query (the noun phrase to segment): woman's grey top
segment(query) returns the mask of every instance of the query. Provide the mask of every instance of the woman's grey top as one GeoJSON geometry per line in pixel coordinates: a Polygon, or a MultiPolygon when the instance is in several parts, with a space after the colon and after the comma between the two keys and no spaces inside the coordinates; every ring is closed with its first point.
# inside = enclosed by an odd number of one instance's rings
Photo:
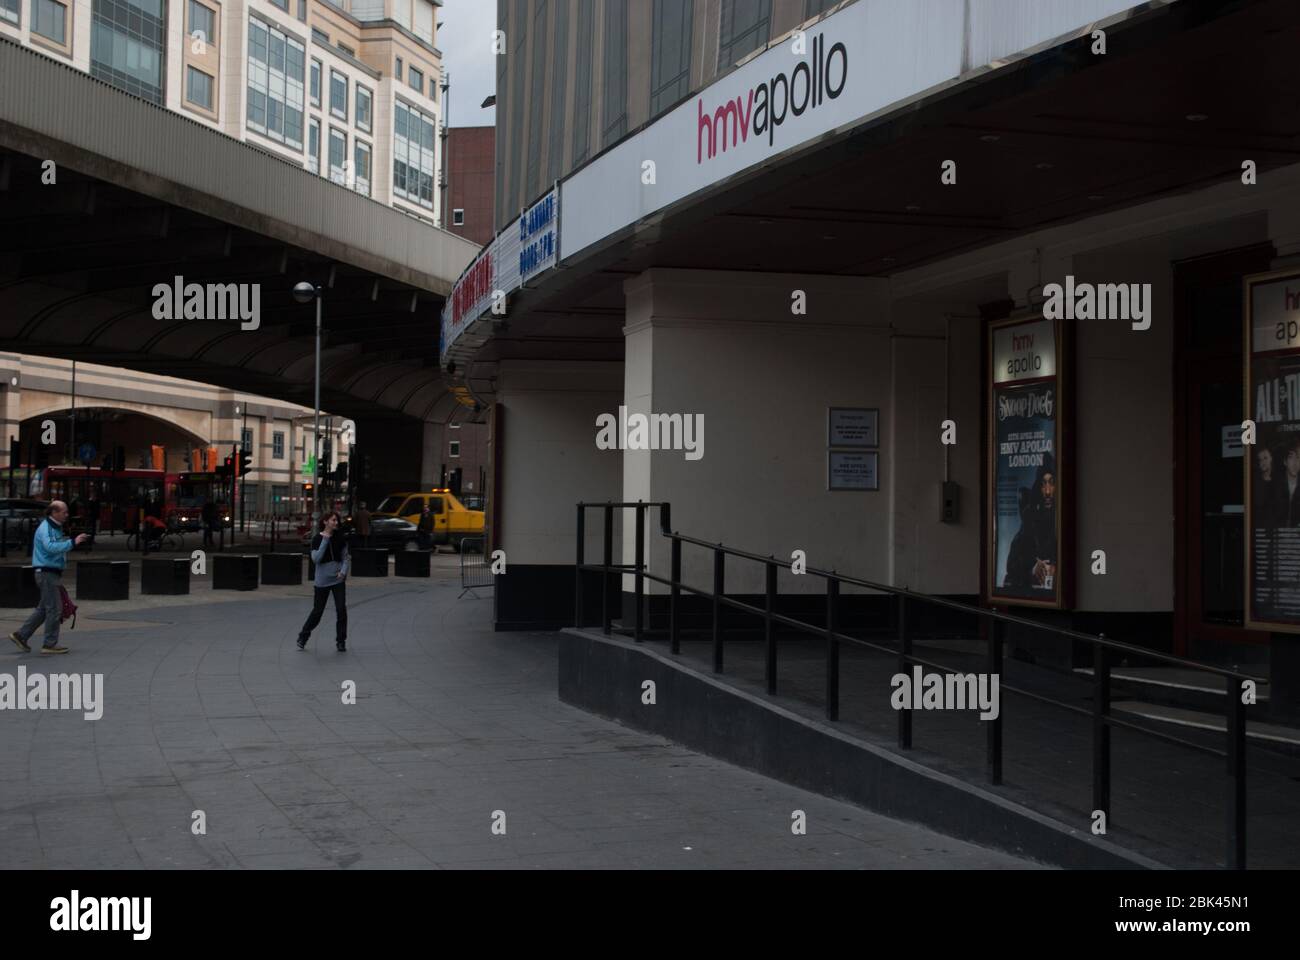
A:
{"type": "Polygon", "coordinates": [[[342,582],[339,578],[340,571],[346,576],[350,571],[350,555],[343,534],[336,531],[330,539],[318,533],[313,540],[310,555],[315,567],[314,586],[320,588],[330,587],[342,582]]]}

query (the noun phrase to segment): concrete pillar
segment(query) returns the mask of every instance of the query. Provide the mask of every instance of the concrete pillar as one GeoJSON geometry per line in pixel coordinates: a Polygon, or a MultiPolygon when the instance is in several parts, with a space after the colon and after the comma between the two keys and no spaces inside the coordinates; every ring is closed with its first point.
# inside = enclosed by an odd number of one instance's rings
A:
{"type": "MultiPolygon", "coordinates": [[[[617,450],[601,450],[596,447],[597,419],[602,413],[616,413],[622,397],[623,364],[607,361],[502,360],[497,385],[497,434],[493,438],[493,468],[501,478],[490,494],[496,504],[488,510],[495,523],[493,545],[505,551],[506,572],[495,579],[495,629],[552,629],[573,624],[576,544],[576,505],[578,501],[617,501],[620,496],[622,461],[617,450]]],[[[601,510],[587,512],[586,556],[596,562],[601,558],[601,510]]]]}
{"type": "MultiPolygon", "coordinates": [[[[626,282],[625,375],[624,401],[629,413],[679,414],[703,422],[699,460],[685,450],[626,450],[623,456],[623,498],[671,502],[673,527],[683,533],[762,554],[774,553],[784,566],[777,585],[781,593],[821,592],[824,582],[790,574],[791,552],[805,550],[808,564],[881,580],[889,578],[892,496],[887,466],[896,446],[889,427],[891,383],[889,288],[884,280],[730,272],[653,269],[626,282]],[[828,491],[827,419],[829,407],[879,408],[879,491],[828,491]]],[[[725,582],[727,593],[762,593],[764,577],[760,563],[732,561],[725,582]]],[[[708,588],[712,583],[712,560],[707,550],[687,546],[683,553],[684,580],[708,588]]],[[[670,550],[652,511],[647,542],[651,569],[668,573],[670,550]]],[[[632,562],[633,538],[630,531],[623,544],[624,562],[632,562]]]]}

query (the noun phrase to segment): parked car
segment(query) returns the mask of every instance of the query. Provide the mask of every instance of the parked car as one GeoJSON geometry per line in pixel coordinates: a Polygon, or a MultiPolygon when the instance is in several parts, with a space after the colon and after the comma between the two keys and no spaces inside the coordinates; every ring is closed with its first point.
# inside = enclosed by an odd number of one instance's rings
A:
{"type": "MultiPolygon", "coordinates": [[[[377,518],[372,516],[368,547],[376,549],[386,549],[390,551],[417,549],[417,526],[400,518],[390,517],[377,518]]],[[[344,536],[350,549],[355,549],[360,546],[360,537],[356,534],[353,518],[348,517],[342,519],[339,529],[344,536]]],[[[301,542],[304,550],[309,550],[314,533],[313,531],[303,536],[301,542]]]]}

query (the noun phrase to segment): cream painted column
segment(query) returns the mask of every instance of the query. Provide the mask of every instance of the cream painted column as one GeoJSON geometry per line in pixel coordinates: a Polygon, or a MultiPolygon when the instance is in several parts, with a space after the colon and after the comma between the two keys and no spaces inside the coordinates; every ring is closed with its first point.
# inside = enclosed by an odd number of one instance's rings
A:
{"type": "MultiPolygon", "coordinates": [[[[495,629],[553,629],[574,623],[576,535],[576,504],[580,501],[610,501],[620,499],[622,460],[617,450],[599,450],[596,444],[598,415],[617,410],[623,377],[622,362],[612,361],[503,360],[498,367],[497,394],[499,436],[494,437],[493,466],[501,482],[493,484],[488,511],[489,523],[496,523],[492,542],[505,554],[506,570],[495,578],[494,619],[495,629]]],[[[601,510],[587,511],[586,557],[594,561],[601,560],[601,510]]]]}
{"type": "MultiPolygon", "coordinates": [[[[703,425],[699,460],[685,450],[626,450],[623,455],[623,499],[671,502],[673,527],[683,533],[761,554],[774,554],[788,566],[793,549],[805,550],[808,564],[884,580],[889,572],[891,491],[886,466],[895,446],[888,429],[891,381],[888,281],[879,280],[730,272],[653,269],[625,282],[627,310],[624,400],[629,413],[678,414],[703,425]],[[880,408],[879,491],[828,491],[827,410],[832,406],[880,408]],[[806,313],[794,312],[799,295],[806,299],[806,313]]],[[[725,580],[728,592],[761,592],[764,574],[759,563],[730,562],[725,580]]],[[[689,583],[707,587],[712,583],[712,560],[704,549],[685,547],[682,572],[689,583]]],[[[668,573],[670,550],[652,510],[646,542],[651,569],[668,573]]],[[[778,581],[781,592],[821,591],[822,582],[788,575],[778,581]]],[[[623,541],[624,563],[633,561],[634,538],[630,528],[623,541]]]]}
{"type": "MultiPolygon", "coordinates": [[[[576,504],[579,500],[600,501],[619,499],[622,462],[618,452],[596,449],[597,416],[618,409],[624,366],[617,362],[505,360],[499,366],[497,399],[503,410],[501,448],[502,488],[494,493],[501,498],[500,547],[506,550],[508,565],[573,564],[575,555],[576,504]]],[[[598,515],[588,517],[588,552],[599,547],[598,515]]]]}

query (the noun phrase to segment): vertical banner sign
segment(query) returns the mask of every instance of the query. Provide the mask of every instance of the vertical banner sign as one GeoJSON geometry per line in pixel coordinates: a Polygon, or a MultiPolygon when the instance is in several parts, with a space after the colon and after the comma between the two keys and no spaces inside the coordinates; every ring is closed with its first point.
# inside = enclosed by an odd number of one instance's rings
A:
{"type": "Polygon", "coordinates": [[[1058,320],[1024,318],[997,323],[990,327],[989,489],[987,595],[992,602],[1058,607],[1063,603],[1061,536],[1061,329],[1058,320]]]}
{"type": "Polygon", "coordinates": [[[1282,271],[1245,278],[1244,409],[1256,425],[1255,443],[1244,448],[1246,515],[1245,557],[1247,610],[1246,628],[1300,633],[1300,270],[1282,271]]]}

